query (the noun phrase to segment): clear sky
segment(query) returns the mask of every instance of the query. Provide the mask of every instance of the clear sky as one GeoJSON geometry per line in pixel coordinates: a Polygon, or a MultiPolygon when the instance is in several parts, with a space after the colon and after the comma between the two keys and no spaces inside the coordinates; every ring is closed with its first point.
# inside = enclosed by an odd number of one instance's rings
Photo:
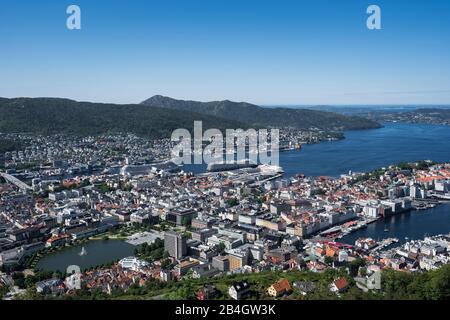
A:
{"type": "Polygon", "coordinates": [[[225,99],[267,104],[450,104],[450,1],[446,0],[249,0],[31,0],[2,0],[0,4],[0,96],[7,97],[64,97],[80,100],[122,103],[136,103],[156,94],[203,101],[225,99]],[[71,4],[79,5],[82,12],[82,30],[71,31],[66,28],[66,9],[71,4]],[[366,9],[371,4],[380,5],[382,12],[382,30],[368,30],[366,26],[366,9]]]}

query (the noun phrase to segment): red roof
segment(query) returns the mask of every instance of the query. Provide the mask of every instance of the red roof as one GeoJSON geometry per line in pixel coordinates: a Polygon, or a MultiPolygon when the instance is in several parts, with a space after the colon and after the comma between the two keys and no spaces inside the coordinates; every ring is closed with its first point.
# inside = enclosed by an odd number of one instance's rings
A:
{"type": "Polygon", "coordinates": [[[291,291],[292,289],[287,279],[281,279],[281,280],[273,284],[272,286],[275,290],[278,293],[291,291]]]}
{"type": "Polygon", "coordinates": [[[343,277],[340,278],[334,281],[334,284],[338,290],[341,290],[347,287],[348,285],[348,284],[347,280],[343,277]]]}

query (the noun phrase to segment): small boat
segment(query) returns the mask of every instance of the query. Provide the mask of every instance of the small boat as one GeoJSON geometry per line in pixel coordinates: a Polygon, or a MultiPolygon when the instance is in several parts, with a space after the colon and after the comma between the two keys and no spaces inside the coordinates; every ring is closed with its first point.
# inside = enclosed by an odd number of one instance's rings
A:
{"type": "Polygon", "coordinates": [[[389,232],[389,230],[390,229],[386,228],[385,227],[384,232],[389,232]]]}
{"type": "Polygon", "coordinates": [[[83,246],[82,249],[80,253],[78,254],[81,256],[86,256],[87,254],[87,252],[85,248],[83,246]]]}

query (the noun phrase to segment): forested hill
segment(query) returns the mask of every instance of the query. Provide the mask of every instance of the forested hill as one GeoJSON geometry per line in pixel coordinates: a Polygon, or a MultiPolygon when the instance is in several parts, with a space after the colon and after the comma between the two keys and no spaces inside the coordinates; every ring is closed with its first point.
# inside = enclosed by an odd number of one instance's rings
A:
{"type": "Polygon", "coordinates": [[[81,135],[92,135],[110,132],[128,132],[150,137],[165,137],[169,138],[173,130],[180,128],[192,130],[194,121],[202,120],[204,130],[208,128],[217,128],[223,130],[227,128],[246,128],[246,125],[237,121],[223,119],[209,115],[195,113],[188,111],[181,111],[158,107],[150,108],[140,105],[122,105],[84,102],[77,102],[72,100],[55,98],[18,98],[12,99],[0,98],[0,132],[8,133],[13,132],[27,132],[41,134],[48,134],[61,133],[81,135]]]}
{"type": "Polygon", "coordinates": [[[63,133],[81,135],[92,135],[110,132],[127,132],[150,137],[169,137],[174,129],[183,128],[192,130],[194,121],[203,120],[203,129],[214,128],[222,130],[231,128],[290,127],[302,129],[317,128],[326,131],[340,131],[358,129],[376,128],[380,126],[377,122],[358,117],[352,117],[329,112],[298,109],[277,108],[273,109],[261,107],[247,103],[237,103],[229,101],[212,102],[206,103],[191,101],[184,101],[158,96],[156,96],[141,104],[133,104],[125,105],[83,102],[57,98],[16,98],[12,99],[0,98],[0,132],[27,132],[41,134],[63,133]]]}
{"type": "Polygon", "coordinates": [[[382,126],[375,121],[359,117],[341,115],[336,113],[306,109],[278,108],[265,108],[244,102],[233,102],[228,100],[209,102],[205,102],[178,100],[167,97],[157,95],[141,103],[150,107],[161,107],[169,109],[193,112],[210,115],[230,120],[238,121],[246,123],[252,126],[292,127],[302,129],[317,128],[325,130],[334,130],[338,131],[377,128],[382,126]]]}

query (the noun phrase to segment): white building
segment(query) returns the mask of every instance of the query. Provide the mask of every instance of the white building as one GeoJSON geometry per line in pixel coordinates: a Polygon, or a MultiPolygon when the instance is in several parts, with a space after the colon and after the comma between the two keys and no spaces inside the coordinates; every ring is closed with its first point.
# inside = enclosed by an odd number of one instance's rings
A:
{"type": "Polygon", "coordinates": [[[124,269],[129,269],[135,271],[139,271],[143,268],[147,267],[148,265],[148,263],[135,257],[128,257],[119,261],[119,265],[124,269]]]}

